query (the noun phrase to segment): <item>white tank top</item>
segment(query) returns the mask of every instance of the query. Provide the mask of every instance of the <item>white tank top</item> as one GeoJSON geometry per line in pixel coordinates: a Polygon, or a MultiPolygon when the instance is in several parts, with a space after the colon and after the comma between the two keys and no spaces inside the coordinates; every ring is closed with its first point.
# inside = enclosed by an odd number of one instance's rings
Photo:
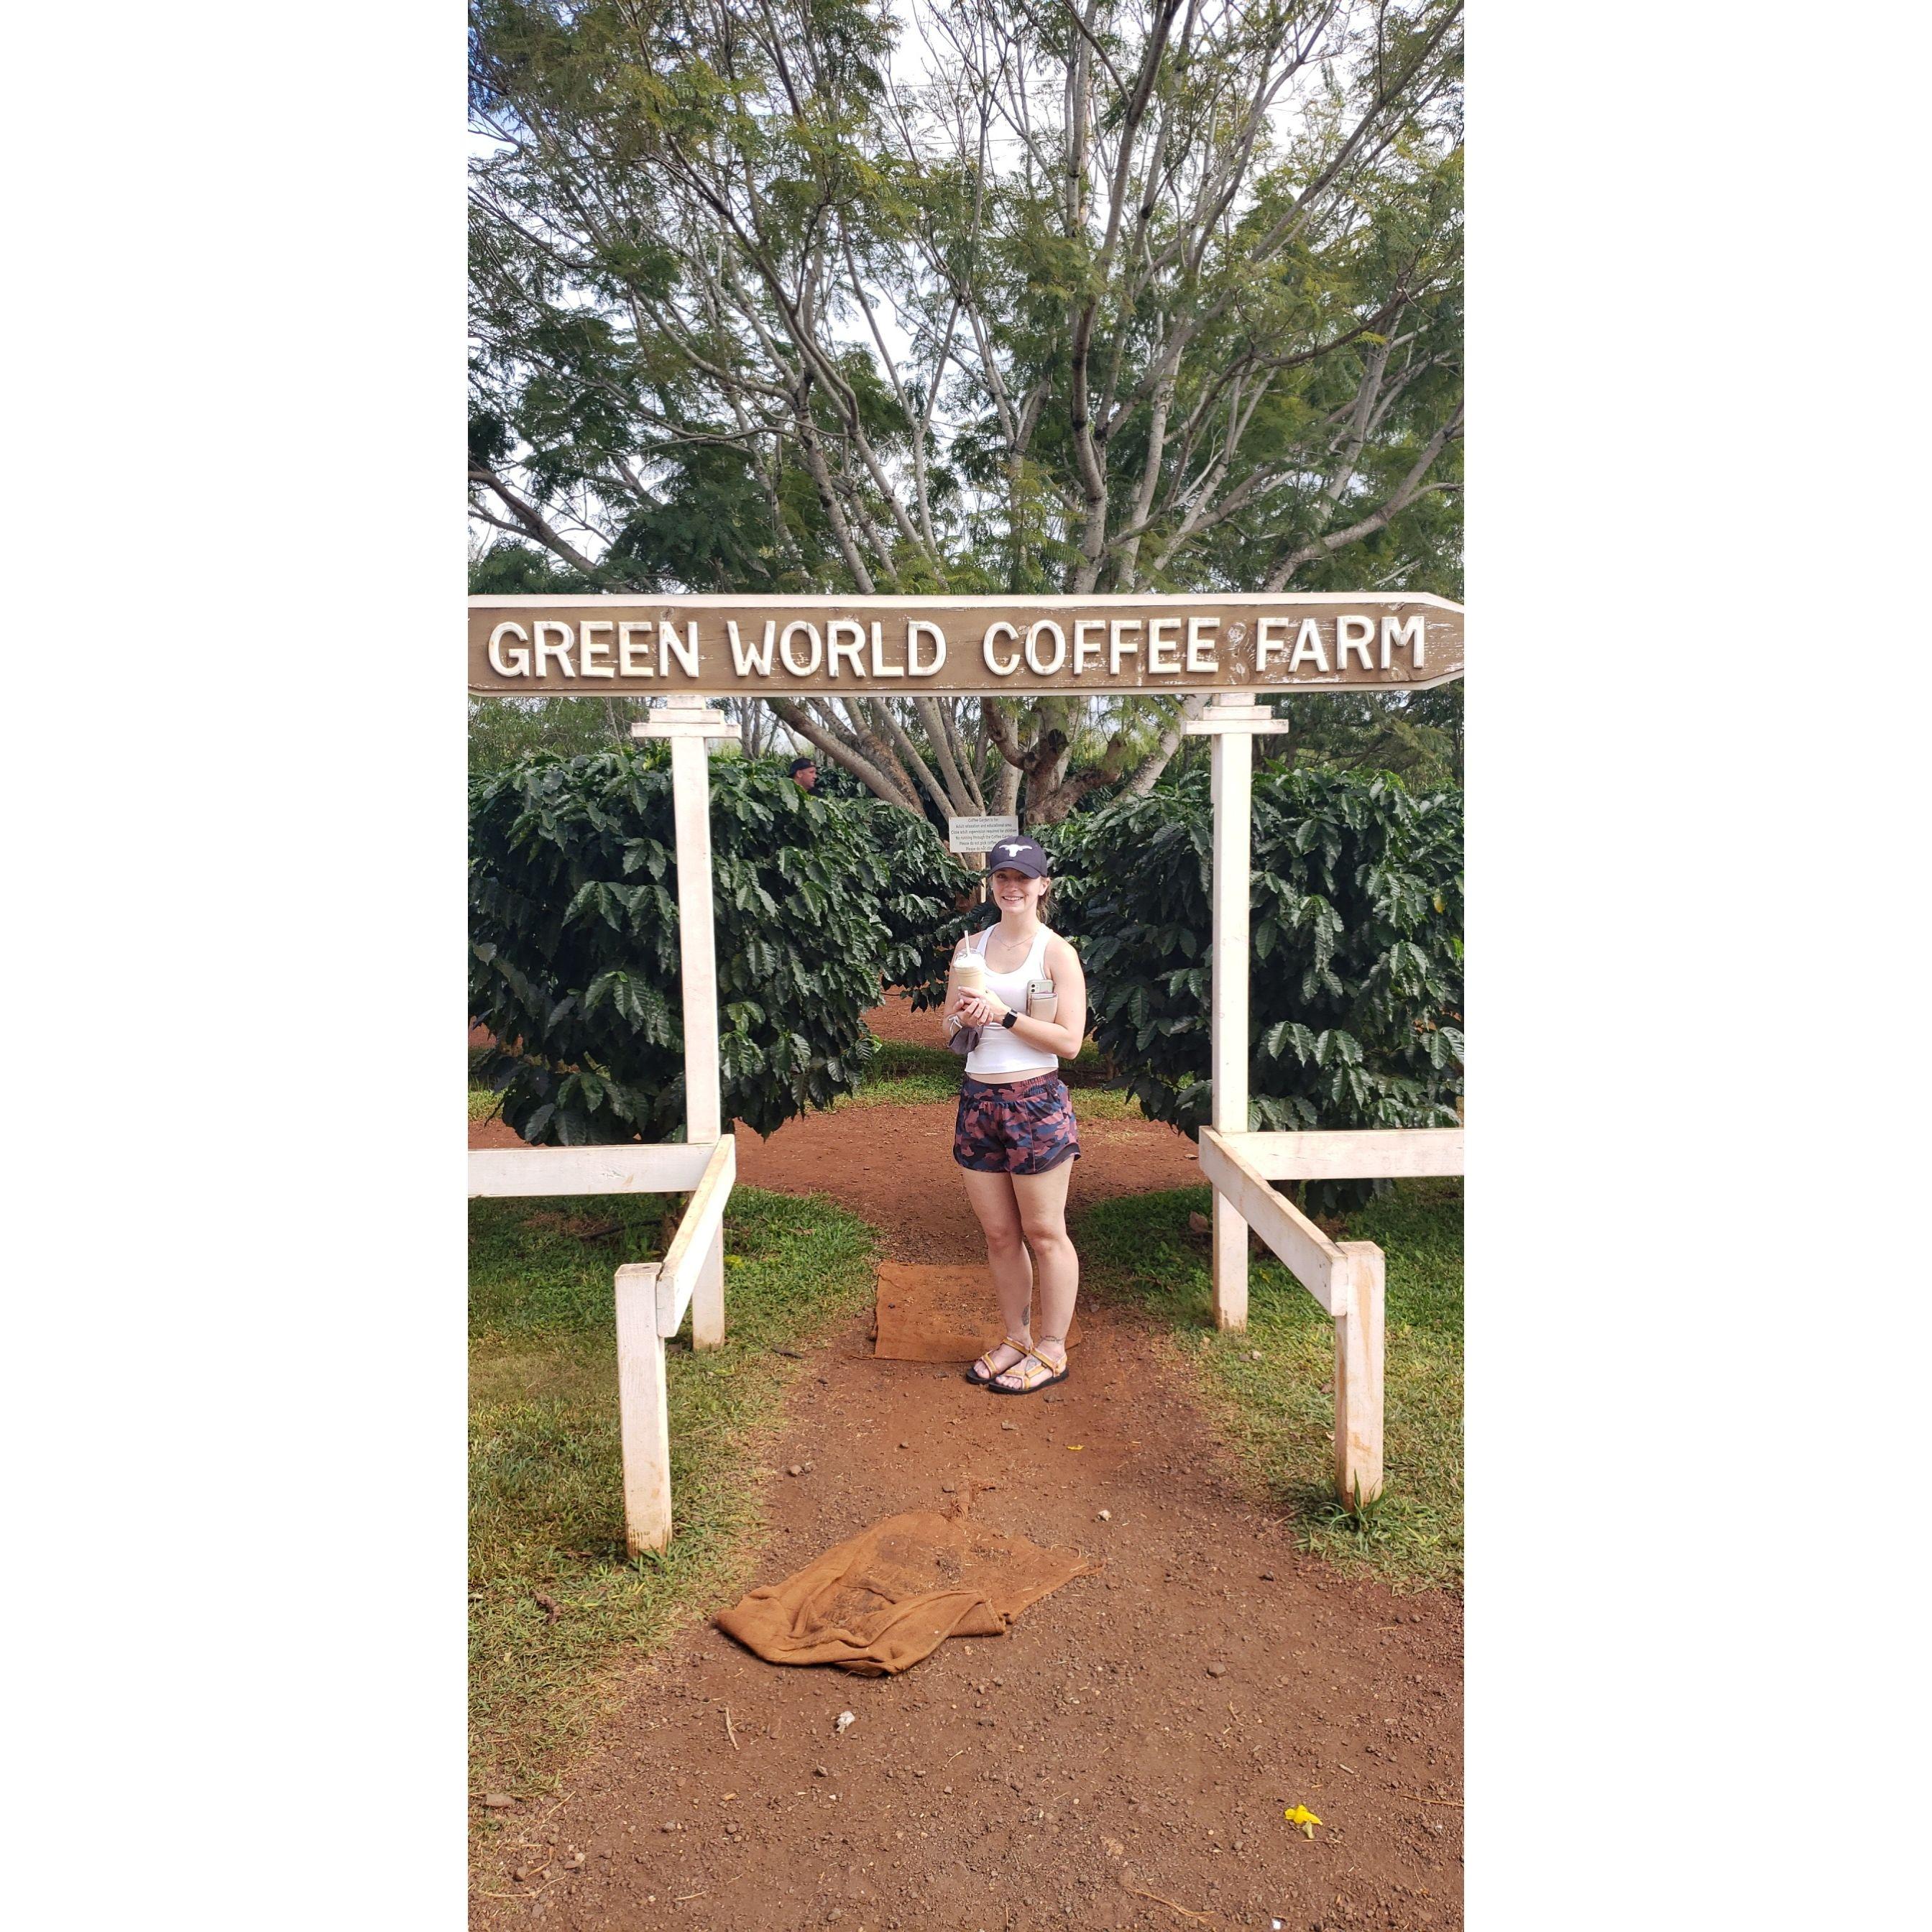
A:
{"type": "MultiPolygon", "coordinates": [[[[1057,1071],[1058,1057],[1018,1039],[1013,1031],[995,1022],[982,1029],[978,1044],[969,1053],[965,1064],[965,1072],[975,1078],[1057,1071]]],[[[1042,926],[1022,965],[1012,974],[996,974],[988,964],[986,976],[988,990],[1023,1018],[1027,1015],[1027,988],[1029,981],[1045,977],[1044,950],[1050,932],[1042,926]]],[[[969,950],[984,956],[990,934],[997,927],[988,927],[969,944],[969,950]]]]}

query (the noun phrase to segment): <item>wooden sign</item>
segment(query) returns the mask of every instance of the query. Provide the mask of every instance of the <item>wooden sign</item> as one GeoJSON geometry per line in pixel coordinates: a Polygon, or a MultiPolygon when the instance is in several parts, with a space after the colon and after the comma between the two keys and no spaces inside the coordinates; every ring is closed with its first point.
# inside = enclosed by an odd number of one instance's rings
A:
{"type": "Polygon", "coordinates": [[[478,596],[470,599],[469,690],[478,694],[787,695],[863,692],[883,695],[1156,692],[1246,688],[1258,691],[1429,688],[1462,674],[1462,608],[1426,593],[1216,594],[1180,596],[894,597],[478,596]]]}
{"type": "Polygon", "coordinates": [[[956,854],[982,854],[991,850],[998,842],[1019,836],[1019,823],[1017,817],[949,817],[947,848],[956,854]]]}

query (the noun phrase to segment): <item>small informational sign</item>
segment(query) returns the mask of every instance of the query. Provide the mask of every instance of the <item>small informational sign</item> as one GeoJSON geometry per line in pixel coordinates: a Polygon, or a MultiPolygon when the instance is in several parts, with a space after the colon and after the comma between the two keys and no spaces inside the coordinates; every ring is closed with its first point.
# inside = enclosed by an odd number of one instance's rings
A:
{"type": "Polygon", "coordinates": [[[1017,817],[949,817],[948,848],[956,854],[985,854],[1001,841],[1019,836],[1019,823],[1017,817]]]}

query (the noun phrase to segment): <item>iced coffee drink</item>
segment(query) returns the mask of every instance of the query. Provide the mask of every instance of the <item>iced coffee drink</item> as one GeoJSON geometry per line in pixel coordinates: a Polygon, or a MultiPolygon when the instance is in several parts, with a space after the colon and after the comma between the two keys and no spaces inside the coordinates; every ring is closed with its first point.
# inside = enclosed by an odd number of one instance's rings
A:
{"type": "Polygon", "coordinates": [[[955,956],[953,967],[958,991],[962,995],[982,995],[986,988],[984,956],[975,952],[962,952],[955,956]]]}

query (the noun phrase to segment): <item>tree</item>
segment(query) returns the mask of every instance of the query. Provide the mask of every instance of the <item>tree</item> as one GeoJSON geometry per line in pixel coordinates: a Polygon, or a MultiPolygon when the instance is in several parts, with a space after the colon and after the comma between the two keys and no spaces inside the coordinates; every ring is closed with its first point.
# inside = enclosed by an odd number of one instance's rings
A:
{"type": "Polygon", "coordinates": [[[1430,689],[1388,697],[1359,691],[1276,696],[1271,706],[1290,729],[1256,740],[1257,770],[1323,764],[1344,770],[1395,772],[1413,790],[1462,784],[1463,689],[1460,680],[1430,689]]]}
{"type": "MultiPolygon", "coordinates": [[[[472,120],[491,148],[475,165],[470,493],[479,520],[610,590],[1072,592],[1360,587],[1456,590],[1461,422],[1460,0],[966,0],[916,12],[907,38],[873,0],[476,0],[471,76],[472,120]]],[[[1186,708],[1171,700],[886,699],[770,700],[787,728],[882,797],[911,811],[1011,811],[1050,824],[1105,787],[1144,796],[1176,752],[1186,708]]]]}
{"type": "MultiPolygon", "coordinates": [[[[470,766],[472,772],[498,770],[528,751],[548,750],[565,755],[631,744],[630,725],[646,716],[647,700],[610,695],[593,705],[580,698],[472,698],[469,713],[470,766]]],[[[596,591],[598,584],[573,566],[558,564],[546,550],[511,539],[474,550],[470,562],[471,594],[568,594],[596,591]]],[[[727,698],[723,707],[739,727],[744,756],[754,760],[774,748],[773,719],[769,709],[755,700],[727,698]]]]}

